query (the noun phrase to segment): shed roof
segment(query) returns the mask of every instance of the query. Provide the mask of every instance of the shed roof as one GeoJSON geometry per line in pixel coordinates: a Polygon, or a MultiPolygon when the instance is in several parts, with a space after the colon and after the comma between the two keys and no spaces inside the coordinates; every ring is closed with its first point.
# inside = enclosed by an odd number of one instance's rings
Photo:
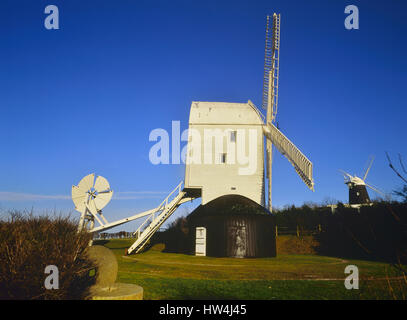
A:
{"type": "Polygon", "coordinates": [[[236,215],[259,215],[272,216],[271,212],[262,206],[251,200],[243,196],[231,194],[232,195],[225,195],[215,199],[207,203],[208,204],[198,206],[187,218],[193,218],[205,216],[213,216],[236,215]]]}

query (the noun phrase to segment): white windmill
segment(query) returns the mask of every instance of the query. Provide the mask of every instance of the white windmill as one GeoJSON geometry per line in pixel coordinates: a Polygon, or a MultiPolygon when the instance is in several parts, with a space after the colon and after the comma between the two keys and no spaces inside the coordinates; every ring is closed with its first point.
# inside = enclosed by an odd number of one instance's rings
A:
{"type": "Polygon", "coordinates": [[[266,119],[250,100],[246,103],[202,102],[193,102],[190,111],[189,127],[190,131],[186,161],[185,190],[196,195],[202,196],[202,205],[223,195],[236,194],[246,197],[272,210],[272,149],[273,145],[286,157],[293,166],[300,177],[310,189],[314,190],[312,164],[307,158],[275,125],[278,103],[279,54],[280,46],[280,15],[275,14],[271,17],[267,16],[263,90],[263,108],[267,110],[266,119]],[[240,165],[235,160],[238,147],[236,141],[240,139],[244,146],[250,138],[250,132],[256,132],[253,141],[247,148],[253,147],[254,151],[257,155],[256,162],[252,167],[256,169],[249,175],[242,175],[240,165]],[[218,146],[207,143],[202,147],[200,141],[211,142],[212,136],[206,136],[206,132],[219,132],[213,136],[221,142],[227,141],[218,146]],[[204,158],[208,153],[215,154],[215,162],[199,161],[199,155],[204,154],[204,158]],[[265,199],[265,171],[268,182],[268,190],[267,205],[265,199]],[[264,160],[264,137],[266,137],[266,164],[264,160]]]}
{"type": "Polygon", "coordinates": [[[366,181],[367,176],[372,166],[375,157],[372,157],[368,166],[362,178],[355,175],[352,175],[342,170],[339,171],[344,175],[345,183],[349,189],[349,204],[352,205],[367,204],[371,202],[366,186],[383,196],[386,196],[383,192],[369,184],[366,181]]]}
{"type": "Polygon", "coordinates": [[[112,192],[105,178],[98,177],[94,183],[94,174],[85,177],[72,191],[73,200],[77,209],[82,214],[79,229],[83,229],[90,221],[89,232],[97,232],[106,230],[142,217],[146,217],[135,233],[136,239],[133,245],[128,249],[128,253],[139,252],[151,237],[182,203],[201,197],[203,205],[224,195],[237,194],[252,200],[272,211],[272,149],[273,145],[287,158],[305,184],[313,191],[314,187],[312,164],[302,152],[274,125],[277,113],[280,36],[280,15],[275,14],[271,17],[267,16],[266,38],[262,105],[267,111],[267,117],[263,116],[250,100],[246,103],[204,102],[194,101],[191,105],[189,123],[188,149],[186,153],[185,182],[181,182],[156,208],[110,223],[105,219],[101,211],[111,198],[112,192]],[[239,145],[255,154],[254,160],[246,159],[245,151],[240,152],[239,145]],[[243,169],[242,163],[230,161],[240,153],[245,160],[243,169]],[[268,182],[268,200],[266,206],[265,195],[265,170],[268,182]],[[267,163],[264,158],[264,136],[266,140],[267,163]],[[211,144],[213,138],[221,144],[211,144]],[[95,219],[100,225],[95,227],[95,219]]]}

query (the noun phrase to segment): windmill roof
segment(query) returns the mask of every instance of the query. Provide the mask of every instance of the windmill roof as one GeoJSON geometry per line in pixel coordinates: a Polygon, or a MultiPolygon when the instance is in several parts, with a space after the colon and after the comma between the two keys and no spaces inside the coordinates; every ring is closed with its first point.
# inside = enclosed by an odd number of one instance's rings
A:
{"type": "Polygon", "coordinates": [[[192,124],[215,124],[219,125],[224,124],[236,124],[263,125],[264,123],[262,118],[263,116],[251,101],[244,103],[214,102],[193,101],[191,105],[189,123],[192,124]]]}

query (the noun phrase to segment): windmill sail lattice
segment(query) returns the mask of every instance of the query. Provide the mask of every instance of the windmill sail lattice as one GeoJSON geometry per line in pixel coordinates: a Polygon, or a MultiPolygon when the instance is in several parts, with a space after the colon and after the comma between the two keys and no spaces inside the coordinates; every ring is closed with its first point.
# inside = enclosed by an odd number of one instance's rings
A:
{"type": "Polygon", "coordinates": [[[263,127],[266,136],[274,145],[278,149],[280,153],[284,155],[294,167],[296,171],[305,184],[312,190],[314,190],[314,184],[312,175],[313,173],[313,167],[312,163],[291,141],[280,131],[272,124],[263,127]]]}
{"type": "Polygon", "coordinates": [[[280,28],[280,14],[274,14],[273,17],[267,16],[266,31],[264,64],[263,85],[263,94],[262,105],[263,109],[267,110],[271,103],[273,109],[270,115],[272,119],[267,119],[268,122],[274,120],[277,114],[278,102],[278,86],[279,72],[280,28]]]}

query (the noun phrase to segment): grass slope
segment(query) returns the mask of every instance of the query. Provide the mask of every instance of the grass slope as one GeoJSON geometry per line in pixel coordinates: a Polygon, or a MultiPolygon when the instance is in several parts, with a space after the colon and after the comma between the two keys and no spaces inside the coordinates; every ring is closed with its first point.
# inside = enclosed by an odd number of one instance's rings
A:
{"type": "Polygon", "coordinates": [[[406,289],[401,280],[390,280],[393,291],[389,287],[386,278],[401,276],[386,263],[354,260],[345,260],[338,258],[310,255],[283,254],[275,258],[246,259],[199,257],[189,255],[166,253],[161,252],[157,246],[144,253],[124,257],[124,250],[132,244],[132,240],[111,240],[103,245],[113,250],[118,260],[119,266],[118,282],[135,283],[144,287],[144,299],[382,299],[403,298],[406,289]],[[358,266],[360,281],[359,286],[361,290],[347,290],[344,285],[345,276],[344,271],[345,267],[351,264],[358,266]]]}

